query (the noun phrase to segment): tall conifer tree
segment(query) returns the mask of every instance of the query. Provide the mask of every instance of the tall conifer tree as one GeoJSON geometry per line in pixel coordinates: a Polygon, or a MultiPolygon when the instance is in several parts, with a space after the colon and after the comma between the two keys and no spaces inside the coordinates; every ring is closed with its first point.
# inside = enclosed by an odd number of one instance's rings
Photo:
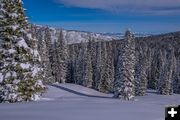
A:
{"type": "Polygon", "coordinates": [[[57,59],[59,63],[58,65],[57,63],[58,69],[58,75],[60,76],[57,76],[57,80],[58,79],[57,81],[60,83],[64,83],[66,82],[67,70],[67,59],[68,55],[67,50],[67,44],[64,38],[63,32],[61,29],[57,43],[57,55],[58,59],[57,59]]]}
{"type": "Polygon", "coordinates": [[[173,71],[175,66],[174,62],[175,63],[174,49],[173,48],[171,45],[167,45],[169,46],[165,49],[167,50],[164,49],[160,51],[161,65],[160,72],[159,83],[158,87],[159,86],[158,92],[161,94],[166,95],[171,95],[173,92],[172,88],[173,82],[172,84],[173,80],[172,82],[173,78],[173,71]]]}
{"type": "Polygon", "coordinates": [[[23,6],[23,4],[21,0],[1,0],[0,3],[0,18],[1,16],[0,23],[0,38],[1,42],[0,49],[0,74],[1,78],[0,83],[1,88],[0,97],[0,101],[3,102],[14,102],[25,101],[36,100],[39,95],[40,95],[42,91],[43,93],[44,87],[40,78],[41,78],[39,73],[40,69],[38,65],[40,60],[41,60],[38,53],[37,48],[36,40],[32,38],[32,34],[28,33],[29,26],[25,13],[23,6]]]}
{"type": "Polygon", "coordinates": [[[123,56],[119,56],[118,63],[117,72],[119,73],[116,73],[116,83],[114,84],[119,84],[114,86],[116,86],[116,90],[114,94],[114,97],[119,97],[120,94],[124,100],[132,100],[134,97],[135,92],[134,88],[134,84],[135,66],[135,42],[133,34],[128,30],[125,34],[125,40],[123,44],[122,53],[118,55],[122,55],[123,56]]]}

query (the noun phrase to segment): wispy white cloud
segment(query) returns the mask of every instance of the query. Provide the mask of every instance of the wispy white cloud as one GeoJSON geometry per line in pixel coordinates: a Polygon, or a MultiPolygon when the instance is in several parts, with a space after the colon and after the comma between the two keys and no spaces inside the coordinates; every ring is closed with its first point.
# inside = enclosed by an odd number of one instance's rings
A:
{"type": "Polygon", "coordinates": [[[179,14],[180,12],[180,0],[54,0],[56,1],[67,6],[73,7],[77,7],[94,9],[98,9],[115,12],[124,12],[124,11],[132,13],[140,13],[157,14],[179,14]]]}

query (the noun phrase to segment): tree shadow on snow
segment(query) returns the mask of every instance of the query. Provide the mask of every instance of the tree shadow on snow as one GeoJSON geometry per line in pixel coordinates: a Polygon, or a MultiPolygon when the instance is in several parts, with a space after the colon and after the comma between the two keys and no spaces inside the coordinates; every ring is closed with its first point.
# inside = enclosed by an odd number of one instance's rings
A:
{"type": "Polygon", "coordinates": [[[60,89],[61,89],[74,94],[81,96],[89,97],[98,98],[103,98],[114,99],[116,99],[112,97],[102,96],[90,95],[79,92],[73,90],[68,88],[57,85],[49,85],[60,89]]]}

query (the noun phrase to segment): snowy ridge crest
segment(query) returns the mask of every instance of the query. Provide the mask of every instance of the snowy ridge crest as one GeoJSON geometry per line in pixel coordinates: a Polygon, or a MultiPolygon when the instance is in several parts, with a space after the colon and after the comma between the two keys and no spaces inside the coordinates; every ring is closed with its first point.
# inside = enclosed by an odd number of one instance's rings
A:
{"type": "MultiPolygon", "coordinates": [[[[89,39],[97,41],[110,41],[114,40],[123,39],[124,37],[124,33],[96,33],[83,31],[71,30],[64,30],[63,28],[63,32],[64,38],[67,42],[69,44],[79,43],[83,42],[87,42],[89,39]]],[[[60,34],[61,29],[57,28],[49,27],[48,28],[51,32],[51,34],[52,42],[56,41],[58,38],[59,32],[60,34]]],[[[41,33],[44,33],[45,29],[47,29],[47,27],[39,25],[35,25],[36,29],[41,33]]],[[[150,36],[150,34],[138,33],[134,33],[135,37],[145,37],[150,36]]]]}

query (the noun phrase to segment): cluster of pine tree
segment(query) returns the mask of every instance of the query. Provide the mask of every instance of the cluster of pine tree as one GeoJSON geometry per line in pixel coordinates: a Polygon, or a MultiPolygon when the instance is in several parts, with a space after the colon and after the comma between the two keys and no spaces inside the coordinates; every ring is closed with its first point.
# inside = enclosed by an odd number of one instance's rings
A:
{"type": "Polygon", "coordinates": [[[125,35],[125,39],[120,40],[116,41],[104,41],[96,42],[90,39],[88,43],[82,43],[69,45],[69,49],[68,74],[70,79],[67,81],[74,83],[82,85],[93,88],[102,92],[114,92],[114,97],[121,97],[127,100],[133,99],[134,96],[141,96],[146,95],[147,89],[153,89],[157,91],[157,93],[165,95],[169,95],[173,93],[179,93],[180,89],[179,68],[178,70],[179,62],[179,57],[178,50],[178,45],[175,40],[170,42],[167,38],[163,42],[162,39],[164,38],[153,38],[149,37],[141,38],[134,38],[133,34],[128,30],[125,35]],[[89,79],[83,75],[88,71],[89,79]],[[87,63],[89,66],[87,71],[86,67],[87,63]],[[87,80],[92,81],[87,84],[87,80]],[[92,55],[89,56],[89,50],[92,55]],[[87,58],[89,59],[87,62],[87,58]]]}
{"type": "Polygon", "coordinates": [[[43,70],[40,65],[41,59],[38,52],[37,47],[37,40],[33,38],[32,34],[31,33],[31,28],[27,20],[23,6],[23,4],[21,0],[1,0],[0,3],[0,102],[12,102],[27,101],[36,100],[39,96],[45,89],[45,87],[42,82],[42,78],[43,78],[42,74],[41,74],[43,70]]]}
{"type": "Polygon", "coordinates": [[[112,53],[112,45],[109,45],[112,43],[104,42],[97,42],[97,43],[90,37],[87,43],[83,43],[83,42],[79,44],[75,44],[70,46],[69,55],[69,65],[71,65],[70,69],[70,73],[68,78],[70,78],[72,82],[88,87],[93,88],[102,92],[108,92],[113,91],[114,73],[114,60],[111,53],[112,53]]]}
{"type": "Polygon", "coordinates": [[[151,37],[147,38],[143,38],[142,40],[138,39],[136,43],[138,44],[136,47],[136,65],[135,69],[136,75],[135,73],[136,87],[136,95],[140,95],[141,96],[146,94],[146,90],[149,89],[153,89],[157,91],[157,93],[164,95],[170,95],[174,93],[180,94],[179,93],[180,88],[179,81],[180,81],[179,76],[178,66],[179,64],[178,58],[179,58],[178,50],[177,46],[179,45],[176,41],[176,39],[170,40],[172,39],[164,39],[166,38],[160,36],[159,38],[157,37],[156,39],[151,37]]]}
{"type": "Polygon", "coordinates": [[[73,44],[68,45],[65,41],[65,37],[62,30],[57,30],[55,34],[60,37],[57,39],[52,35],[54,31],[45,27],[43,31],[42,28],[37,35],[40,35],[39,40],[47,43],[40,42],[39,47],[40,49],[44,49],[42,45],[49,49],[39,50],[43,58],[47,57],[47,62],[44,58],[45,65],[47,68],[47,77],[51,77],[48,83],[55,83],[53,82],[65,83],[61,80],[58,80],[62,75],[65,82],[74,83],[95,89],[99,91],[107,93],[110,92],[114,92],[114,97],[121,97],[127,100],[131,100],[135,96],[141,96],[146,95],[147,89],[153,89],[157,91],[157,93],[167,95],[174,93],[179,93],[180,89],[179,88],[179,77],[178,68],[179,62],[178,60],[179,56],[175,49],[176,49],[172,43],[169,46],[169,41],[164,43],[161,39],[154,41],[152,41],[156,38],[134,38],[133,34],[128,30],[125,35],[125,39],[114,41],[108,41],[98,40],[99,42],[95,41],[89,34],[88,42],[84,42],[73,44]],[[58,53],[61,53],[62,57],[58,57],[58,53]],[[58,67],[63,69],[58,69],[58,67]]]}
{"type": "MultiPolygon", "coordinates": [[[[48,27],[44,27],[41,29],[33,32],[37,35],[36,36],[39,42],[38,44],[38,48],[40,55],[42,59],[42,68],[43,66],[45,76],[44,81],[46,84],[59,83],[63,83],[67,82],[67,78],[68,62],[68,49],[67,44],[64,38],[63,31],[64,30],[61,30],[56,33],[55,33],[58,37],[57,39],[53,39],[52,31],[48,27]]],[[[35,29],[37,29],[35,25],[35,29]]]]}

